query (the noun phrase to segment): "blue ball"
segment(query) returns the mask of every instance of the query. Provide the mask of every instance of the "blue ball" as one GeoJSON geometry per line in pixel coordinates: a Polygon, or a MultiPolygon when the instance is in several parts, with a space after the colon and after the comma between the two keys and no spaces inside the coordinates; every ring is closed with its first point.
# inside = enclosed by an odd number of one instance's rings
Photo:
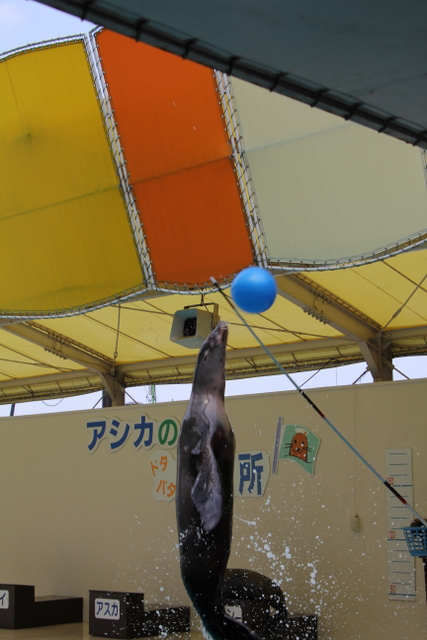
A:
{"type": "Polygon", "coordinates": [[[231,288],[231,294],[234,301],[241,310],[248,313],[261,313],[267,310],[271,307],[275,300],[277,289],[276,281],[269,271],[259,267],[250,267],[240,272],[233,280],[231,288]]]}

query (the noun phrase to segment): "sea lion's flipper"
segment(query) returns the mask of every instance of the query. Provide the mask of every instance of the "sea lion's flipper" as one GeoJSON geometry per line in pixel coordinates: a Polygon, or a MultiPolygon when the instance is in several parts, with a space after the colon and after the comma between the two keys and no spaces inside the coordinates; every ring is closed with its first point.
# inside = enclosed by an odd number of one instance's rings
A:
{"type": "Polygon", "coordinates": [[[210,445],[203,449],[203,462],[200,466],[199,472],[196,478],[191,494],[194,503],[200,516],[204,531],[211,531],[218,523],[221,517],[223,500],[222,493],[222,484],[217,463],[210,445]]]}

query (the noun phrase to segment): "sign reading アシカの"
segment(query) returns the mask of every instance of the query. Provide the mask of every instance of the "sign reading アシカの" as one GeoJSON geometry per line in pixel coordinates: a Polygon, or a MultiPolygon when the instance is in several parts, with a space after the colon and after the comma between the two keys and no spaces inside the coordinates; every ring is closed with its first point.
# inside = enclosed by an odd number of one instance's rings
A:
{"type": "Polygon", "coordinates": [[[113,452],[119,450],[125,446],[132,446],[135,450],[152,448],[156,444],[167,449],[176,447],[180,428],[179,420],[171,417],[167,417],[159,422],[152,421],[147,415],[143,414],[135,421],[121,420],[117,418],[110,419],[102,418],[86,422],[86,428],[89,434],[89,440],[87,446],[88,452],[93,453],[97,451],[101,443],[105,443],[109,450],[113,452]]]}

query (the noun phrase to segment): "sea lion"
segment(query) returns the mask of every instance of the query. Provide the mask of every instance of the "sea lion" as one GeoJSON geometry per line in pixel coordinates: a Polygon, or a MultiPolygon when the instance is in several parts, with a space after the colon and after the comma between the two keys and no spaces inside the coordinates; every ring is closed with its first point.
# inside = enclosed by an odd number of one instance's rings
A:
{"type": "Polygon", "coordinates": [[[227,616],[224,611],[221,590],[229,555],[232,535],[233,489],[233,473],[235,446],[234,435],[224,407],[225,376],[225,355],[228,330],[226,323],[220,322],[208,337],[200,349],[196,366],[190,400],[183,422],[178,444],[178,462],[176,506],[181,573],[185,588],[208,633],[213,640],[259,640],[258,636],[247,627],[227,616]]]}

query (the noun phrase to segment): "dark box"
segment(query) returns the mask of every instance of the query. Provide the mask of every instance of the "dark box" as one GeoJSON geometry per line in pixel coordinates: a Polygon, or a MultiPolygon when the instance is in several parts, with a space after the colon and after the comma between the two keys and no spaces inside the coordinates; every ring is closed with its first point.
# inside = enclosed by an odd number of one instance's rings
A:
{"type": "Polygon", "coordinates": [[[285,613],[272,613],[269,604],[258,600],[240,599],[226,599],[226,608],[231,607],[236,607],[240,609],[241,617],[233,616],[238,620],[240,620],[261,637],[271,640],[317,640],[317,616],[300,614],[290,615],[289,616],[285,613]]]}
{"type": "Polygon", "coordinates": [[[35,597],[35,587],[28,585],[22,585],[0,584],[0,628],[14,629],[63,624],[82,621],[83,611],[83,598],[60,596],[51,596],[35,597]]]}
{"type": "Polygon", "coordinates": [[[155,604],[145,606],[144,601],[144,594],[140,593],[89,590],[89,634],[96,636],[130,639],[172,633],[185,632],[190,630],[190,607],[165,607],[155,604]]]}
{"type": "Polygon", "coordinates": [[[89,590],[89,634],[97,636],[121,638],[137,638],[144,611],[144,594],[140,593],[101,591],[89,590]]]}
{"type": "Polygon", "coordinates": [[[142,629],[141,637],[153,636],[184,632],[190,631],[190,608],[186,606],[170,607],[164,607],[155,603],[154,605],[146,605],[144,613],[144,623],[142,629]]]}

